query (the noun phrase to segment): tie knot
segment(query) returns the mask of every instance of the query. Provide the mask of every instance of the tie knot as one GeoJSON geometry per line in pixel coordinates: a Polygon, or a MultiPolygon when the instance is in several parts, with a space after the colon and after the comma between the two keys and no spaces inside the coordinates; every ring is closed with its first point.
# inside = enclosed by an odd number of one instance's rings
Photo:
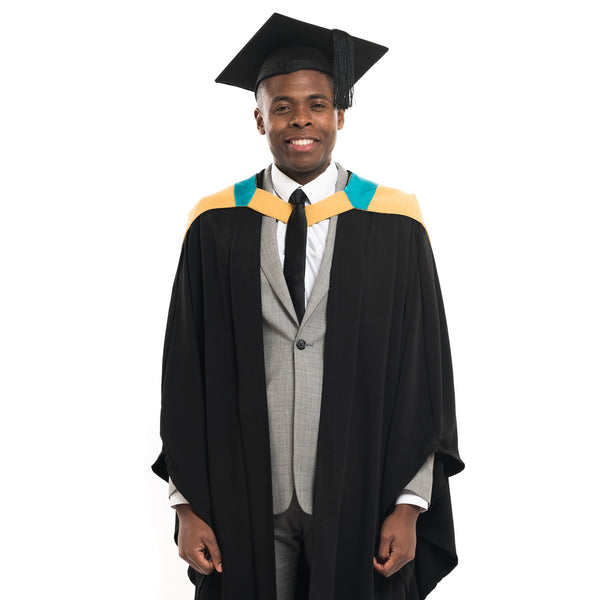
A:
{"type": "Polygon", "coordinates": [[[294,205],[304,205],[308,199],[306,195],[300,187],[291,194],[289,202],[294,205]]]}

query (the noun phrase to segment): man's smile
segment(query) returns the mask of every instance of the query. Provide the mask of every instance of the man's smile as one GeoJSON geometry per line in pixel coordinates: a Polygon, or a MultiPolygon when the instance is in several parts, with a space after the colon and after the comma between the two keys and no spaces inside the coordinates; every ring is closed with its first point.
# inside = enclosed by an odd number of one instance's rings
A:
{"type": "Polygon", "coordinates": [[[296,150],[303,151],[309,150],[313,148],[319,140],[315,138],[293,138],[285,141],[288,144],[296,150]]]}

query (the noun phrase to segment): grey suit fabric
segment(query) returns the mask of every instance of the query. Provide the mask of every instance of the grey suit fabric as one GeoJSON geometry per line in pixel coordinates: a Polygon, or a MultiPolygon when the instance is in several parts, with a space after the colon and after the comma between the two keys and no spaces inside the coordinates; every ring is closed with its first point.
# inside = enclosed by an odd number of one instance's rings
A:
{"type": "Polygon", "coordinates": [[[410,482],[406,485],[404,489],[418,495],[429,503],[431,496],[433,481],[434,454],[431,454],[410,482]]]}
{"type": "MultiPolygon", "coordinates": [[[[313,514],[313,486],[321,402],[327,299],[337,223],[337,215],[331,218],[322,262],[302,321],[299,325],[284,276],[276,240],[276,219],[263,216],[261,239],[261,294],[263,317],[263,335],[270,437],[273,500],[273,514],[283,513],[290,505],[295,490],[299,506],[306,514],[313,514]]],[[[429,501],[432,484],[433,456],[430,456],[406,488],[429,501]]],[[[338,164],[338,176],[336,192],[344,189],[349,173],[338,164]]],[[[269,167],[264,173],[263,184],[264,190],[274,193],[269,167]]]]}
{"type": "MultiPolygon", "coordinates": [[[[290,504],[295,489],[300,507],[308,514],[312,514],[313,485],[321,401],[327,298],[337,221],[337,217],[331,218],[322,262],[301,324],[298,323],[283,273],[276,240],[276,219],[264,216],[261,237],[261,295],[263,315],[263,334],[270,436],[273,498],[273,514],[283,513],[290,504]]],[[[348,174],[340,168],[336,192],[344,188],[348,174]]],[[[263,186],[267,191],[273,192],[269,171],[265,171],[263,186]]]]}
{"type": "Polygon", "coordinates": [[[313,516],[306,514],[300,507],[295,494],[286,512],[275,515],[273,519],[275,553],[277,600],[295,600],[296,582],[300,556],[303,555],[307,564],[311,566],[312,560],[314,522],[313,516]]]}

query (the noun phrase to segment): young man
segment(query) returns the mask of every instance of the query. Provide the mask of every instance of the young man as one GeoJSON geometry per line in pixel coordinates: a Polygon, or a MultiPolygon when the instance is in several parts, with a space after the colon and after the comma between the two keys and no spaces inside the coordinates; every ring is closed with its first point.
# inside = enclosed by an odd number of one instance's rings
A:
{"type": "Polygon", "coordinates": [[[200,201],[192,212],[173,289],[165,342],[161,422],[162,452],[153,469],[170,482],[172,504],[177,509],[179,554],[189,563],[198,598],[236,600],[349,600],[424,598],[456,564],[448,477],[462,469],[457,447],[451,364],[443,306],[429,242],[415,197],[370,182],[332,162],[331,154],[352,98],[352,85],[388,50],[379,45],[274,14],[216,80],[256,91],[256,129],[267,138],[274,164],[261,173],[200,201]]]}

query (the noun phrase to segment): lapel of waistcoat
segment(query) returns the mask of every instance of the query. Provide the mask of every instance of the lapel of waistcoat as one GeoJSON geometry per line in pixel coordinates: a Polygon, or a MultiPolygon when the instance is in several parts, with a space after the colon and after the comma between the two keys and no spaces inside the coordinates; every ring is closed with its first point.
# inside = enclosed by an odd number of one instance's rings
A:
{"type": "MultiPolygon", "coordinates": [[[[307,321],[329,290],[329,280],[336,234],[338,216],[336,215],[329,219],[329,226],[325,249],[322,260],[313,289],[309,298],[303,320],[307,321]]],[[[335,190],[337,192],[342,191],[345,187],[348,177],[347,171],[340,165],[336,163],[338,170],[338,177],[335,190]]]]}
{"type": "Polygon", "coordinates": [[[337,215],[330,219],[325,249],[315,283],[308,301],[302,323],[307,322],[316,308],[328,292],[329,286],[329,278],[334,248],[337,223],[337,215]]]}
{"type": "MultiPolygon", "coordinates": [[[[261,268],[273,290],[294,322],[299,325],[284,276],[278,249],[276,230],[277,222],[274,218],[263,217],[263,226],[261,240],[261,268]]],[[[330,221],[324,254],[316,281],[308,301],[303,321],[306,321],[314,311],[329,289],[329,275],[333,253],[337,221],[337,216],[333,216],[330,221]]],[[[348,179],[348,172],[340,165],[336,163],[338,170],[338,178],[336,182],[336,192],[342,191],[345,187],[348,179]]],[[[271,175],[271,165],[264,171],[262,188],[270,193],[274,193],[271,175]]]]}
{"type": "Polygon", "coordinates": [[[282,304],[292,320],[298,324],[297,318],[285,279],[279,255],[276,232],[277,221],[270,217],[263,216],[263,223],[261,239],[261,269],[265,275],[276,296],[282,304]]]}
{"type": "MultiPolygon", "coordinates": [[[[297,316],[292,302],[284,275],[279,254],[276,232],[277,221],[274,218],[263,216],[263,223],[261,241],[261,269],[265,275],[275,294],[282,304],[294,322],[298,324],[297,316]]],[[[274,193],[271,175],[271,165],[264,171],[262,188],[270,193],[274,193]]]]}

